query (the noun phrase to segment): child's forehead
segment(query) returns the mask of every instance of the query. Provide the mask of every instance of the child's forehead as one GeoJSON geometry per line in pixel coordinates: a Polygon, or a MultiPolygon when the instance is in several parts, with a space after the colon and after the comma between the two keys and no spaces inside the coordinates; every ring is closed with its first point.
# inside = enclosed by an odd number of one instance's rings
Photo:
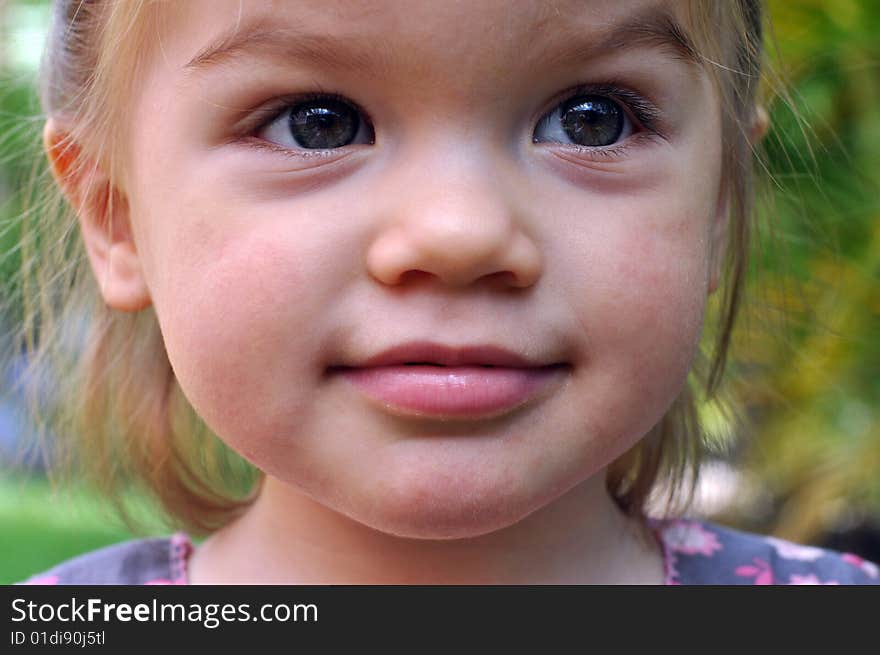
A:
{"type": "Polygon", "coordinates": [[[158,3],[159,8],[176,16],[188,16],[196,19],[199,25],[207,29],[219,24],[232,26],[261,20],[270,26],[274,20],[279,25],[292,23],[322,28],[334,33],[378,32],[382,33],[434,31],[438,28],[454,28],[460,35],[476,24],[485,29],[485,21],[491,21],[493,29],[503,36],[505,31],[515,31],[517,27],[541,27],[551,23],[564,24],[570,20],[600,22],[633,12],[643,12],[650,8],[662,8],[673,12],[677,3],[671,0],[482,0],[476,2],[461,0],[371,0],[367,3],[360,0],[189,0],[184,3],[158,3]]]}
{"type": "Polygon", "coordinates": [[[283,50],[285,41],[295,47],[296,42],[317,43],[326,51],[357,45],[362,49],[384,53],[385,60],[414,57],[422,51],[436,57],[493,54],[499,57],[521,59],[554,45],[577,40],[582,44],[610,49],[618,46],[649,45],[667,49],[670,54],[686,54],[692,48],[682,25],[682,0],[494,0],[437,2],[433,0],[306,0],[189,0],[184,3],[159,3],[163,37],[166,43],[177,43],[180,53],[189,52],[187,63],[204,63],[246,49],[283,50]]]}

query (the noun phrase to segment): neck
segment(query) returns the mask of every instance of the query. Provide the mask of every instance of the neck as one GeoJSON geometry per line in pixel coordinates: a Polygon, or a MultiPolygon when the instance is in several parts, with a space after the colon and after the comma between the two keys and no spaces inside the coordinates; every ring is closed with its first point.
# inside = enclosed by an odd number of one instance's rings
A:
{"type": "Polygon", "coordinates": [[[599,474],[512,526],[478,537],[450,540],[424,540],[403,538],[379,532],[323,506],[278,480],[268,478],[257,501],[245,515],[212,535],[194,554],[190,567],[191,583],[306,584],[567,584],[662,583],[662,562],[658,547],[641,525],[623,516],[605,490],[599,474]]]}

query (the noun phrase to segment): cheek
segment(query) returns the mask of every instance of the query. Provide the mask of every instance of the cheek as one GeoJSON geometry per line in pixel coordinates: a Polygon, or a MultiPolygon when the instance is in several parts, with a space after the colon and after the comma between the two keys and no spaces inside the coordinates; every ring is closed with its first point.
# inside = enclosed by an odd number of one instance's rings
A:
{"type": "Polygon", "coordinates": [[[707,220],[704,216],[688,215],[681,219],[666,216],[646,230],[630,231],[622,228],[618,236],[620,242],[612,262],[607,268],[609,278],[605,282],[609,288],[613,279],[619,281],[612,297],[607,298],[607,311],[618,311],[623,318],[624,333],[640,334],[644,342],[652,334],[663,342],[691,342],[700,327],[707,292],[708,244],[704,226],[707,220]]]}
{"type": "Polygon", "coordinates": [[[568,260],[569,276],[581,280],[571,286],[576,295],[571,297],[584,338],[582,360],[586,400],[590,415],[597,418],[596,430],[610,441],[621,439],[621,448],[629,446],[657,422],[675,398],[686,379],[699,341],[707,295],[708,245],[706,233],[707,215],[704,207],[663,207],[659,202],[622,204],[607,214],[615,219],[597,227],[581,242],[577,259],[568,260]]]}
{"type": "Polygon", "coordinates": [[[659,239],[652,237],[639,236],[629,240],[633,254],[617,261],[616,274],[622,282],[614,297],[606,298],[603,313],[616,313],[621,317],[618,330],[608,336],[610,340],[628,348],[632,353],[630,361],[635,379],[657,372],[659,376],[682,381],[690,367],[701,329],[707,293],[707,242],[702,238],[691,241],[677,238],[659,239]]]}
{"type": "MultiPolygon", "coordinates": [[[[330,292],[321,292],[321,276],[307,273],[320,266],[309,257],[308,243],[293,237],[290,230],[266,229],[221,229],[222,217],[215,214],[210,232],[196,220],[175,229],[173,236],[181,255],[169,261],[153,279],[154,302],[172,366],[183,390],[200,415],[222,436],[243,439],[273,426],[257,426],[259,420],[281,419],[284,423],[304,412],[310,401],[303,389],[299,394],[278,394],[279,389],[290,389],[311,373],[315,348],[315,318],[330,292]],[[282,395],[286,398],[285,407],[273,407],[282,395]]],[[[252,210],[247,216],[260,223],[252,210]]]]}

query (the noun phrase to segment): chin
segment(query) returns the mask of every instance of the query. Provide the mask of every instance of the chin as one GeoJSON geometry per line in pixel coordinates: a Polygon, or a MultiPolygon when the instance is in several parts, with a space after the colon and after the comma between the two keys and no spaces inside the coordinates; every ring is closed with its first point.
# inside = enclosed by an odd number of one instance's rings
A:
{"type": "Polygon", "coordinates": [[[512,526],[553,499],[541,497],[522,488],[510,489],[502,482],[493,483],[484,479],[466,480],[445,478],[432,480],[430,476],[423,476],[419,479],[385,486],[385,493],[373,498],[369,511],[354,513],[353,517],[376,530],[403,538],[427,540],[450,540],[476,538],[512,526]]]}
{"type": "Polygon", "coordinates": [[[396,516],[370,526],[374,529],[391,535],[407,539],[440,541],[474,539],[504,529],[518,522],[523,516],[503,516],[499,515],[489,516],[475,516],[467,510],[457,514],[447,508],[442,513],[426,512],[409,517],[396,516]]]}
{"type": "Polygon", "coordinates": [[[457,513],[454,508],[445,508],[439,512],[426,511],[408,516],[370,517],[377,519],[367,524],[373,529],[387,534],[406,539],[442,541],[473,539],[502,530],[516,523],[527,515],[492,513],[488,512],[476,515],[469,508],[457,513]]]}

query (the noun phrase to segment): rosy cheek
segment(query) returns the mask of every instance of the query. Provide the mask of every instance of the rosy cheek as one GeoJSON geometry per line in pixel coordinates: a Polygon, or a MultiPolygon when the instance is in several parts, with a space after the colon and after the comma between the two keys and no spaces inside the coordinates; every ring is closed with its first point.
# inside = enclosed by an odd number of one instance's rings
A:
{"type": "Polygon", "coordinates": [[[632,286],[622,291],[620,301],[621,309],[630,319],[621,323],[620,348],[627,354],[621,363],[623,379],[629,380],[641,403],[661,409],[670,403],[685,381],[698,345],[703,317],[706,293],[702,266],[696,264],[702,261],[702,253],[692,253],[689,260],[683,257],[678,261],[659,258],[641,260],[643,264],[632,276],[632,286]]]}
{"type": "Polygon", "coordinates": [[[302,258],[290,242],[267,233],[237,234],[207,246],[197,246],[199,240],[187,240],[198,250],[168,268],[157,310],[170,358],[183,390],[209,423],[228,424],[258,409],[245,404],[261,398],[270,399],[272,386],[296,380],[303,362],[308,361],[308,317],[315,314],[314,300],[304,275],[302,258]]]}
{"type": "Polygon", "coordinates": [[[656,202],[632,206],[612,213],[614,220],[606,222],[601,234],[585,241],[589,251],[582,255],[581,263],[571,260],[572,272],[581,271],[581,281],[572,302],[577,304],[585,348],[582,359],[585,374],[594,375],[595,392],[603,394],[608,403],[619,404],[619,416],[629,413],[626,407],[636,402],[645,410],[643,414],[658,417],[684,381],[699,340],[706,294],[707,246],[702,208],[679,214],[678,209],[656,202]],[[619,393],[607,396],[602,384],[618,389],[619,393]]]}

